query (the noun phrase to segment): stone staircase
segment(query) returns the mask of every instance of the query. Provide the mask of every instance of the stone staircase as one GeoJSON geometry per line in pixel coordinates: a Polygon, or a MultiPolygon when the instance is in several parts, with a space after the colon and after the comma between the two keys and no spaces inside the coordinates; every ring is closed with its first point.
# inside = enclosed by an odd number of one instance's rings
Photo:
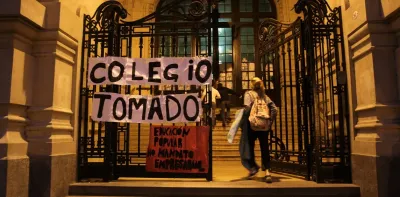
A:
{"type": "MultiPolygon", "coordinates": [[[[241,129],[239,129],[234,139],[232,144],[228,143],[227,139],[227,135],[231,125],[231,123],[227,123],[226,127],[222,127],[222,121],[217,119],[217,123],[213,131],[213,160],[218,161],[236,161],[240,162],[239,145],[240,138],[241,134],[241,129]]],[[[284,110],[279,112],[278,117],[278,121],[273,125],[274,134],[278,137],[284,142],[286,149],[293,150],[297,150],[298,146],[297,124],[297,120],[296,115],[292,123],[291,119],[292,117],[290,112],[286,115],[284,110]],[[282,119],[284,122],[287,115],[288,123],[283,122],[282,125],[279,120],[282,113],[282,119]],[[294,126],[294,136],[292,129],[294,126]],[[288,132],[286,135],[286,129],[287,128],[288,132]]],[[[148,147],[149,139],[150,124],[140,124],[140,135],[139,133],[138,124],[130,124],[129,141],[129,152],[138,152],[145,153],[148,147]]],[[[230,118],[233,123],[235,115],[240,108],[231,108],[230,118]]],[[[255,152],[256,158],[260,158],[261,155],[258,141],[256,141],[255,152]]],[[[124,151],[124,144],[120,142],[119,149],[124,151]]],[[[125,136],[121,135],[119,140],[124,140],[125,136]]],[[[220,109],[217,109],[215,113],[220,114],[220,109]]],[[[185,124],[177,123],[176,126],[183,125],[185,124]]],[[[143,160],[144,163],[144,158],[139,158],[139,160],[143,160]]],[[[187,124],[190,126],[196,124],[187,124]]],[[[96,137],[95,142],[97,139],[97,135],[96,137]]]]}
{"type": "MultiPolygon", "coordinates": [[[[226,128],[222,127],[222,122],[217,119],[217,123],[215,128],[213,130],[213,160],[220,161],[240,161],[239,145],[241,134],[241,129],[239,129],[234,139],[232,144],[228,143],[227,139],[227,135],[229,131],[231,124],[227,122],[226,128]]],[[[241,108],[231,108],[230,117],[232,123],[234,120],[236,112],[241,108]]],[[[256,142],[255,153],[256,157],[260,157],[261,155],[259,147],[258,142],[256,142]]],[[[220,113],[220,109],[217,109],[216,112],[218,114],[220,113]]]]}
{"type": "MultiPolygon", "coordinates": [[[[228,143],[227,139],[227,135],[231,125],[230,123],[227,123],[226,127],[221,126],[223,121],[217,120],[217,124],[213,130],[213,160],[218,161],[236,161],[240,162],[239,147],[239,143],[241,134],[241,130],[239,129],[234,139],[232,144],[228,143]]],[[[130,135],[129,137],[130,141],[129,147],[131,152],[137,152],[140,146],[140,152],[145,152],[147,149],[149,138],[148,132],[150,129],[150,124],[141,124],[140,129],[141,130],[140,135],[138,133],[137,124],[131,124],[130,135]],[[138,137],[140,136],[140,141],[138,137]]],[[[236,112],[239,108],[231,108],[230,117],[233,123],[236,112]]],[[[255,150],[256,157],[260,157],[260,151],[257,140],[255,150]]],[[[220,112],[220,108],[215,111],[219,114],[220,112]]],[[[177,126],[182,124],[176,123],[177,126]]]]}
{"type": "MultiPolygon", "coordinates": [[[[228,123],[226,127],[222,127],[222,122],[217,120],[217,124],[213,131],[213,159],[219,161],[217,160],[232,161],[240,161],[239,148],[239,144],[241,133],[241,129],[239,129],[234,139],[232,144],[229,144],[227,140],[227,134],[229,131],[231,125],[228,123]]],[[[273,126],[273,135],[279,138],[285,144],[286,150],[292,151],[294,150],[298,150],[298,136],[297,119],[296,112],[293,112],[294,118],[292,122],[292,116],[290,111],[286,114],[285,110],[279,112],[277,119],[273,126]],[[280,118],[283,122],[281,124],[280,118]]],[[[255,149],[255,153],[257,160],[261,157],[261,154],[258,140],[257,139],[255,149]]],[[[230,116],[233,123],[235,114],[241,108],[232,108],[230,116]]],[[[275,146],[271,147],[274,151],[275,146]]],[[[216,113],[219,114],[219,108],[216,113]]]]}

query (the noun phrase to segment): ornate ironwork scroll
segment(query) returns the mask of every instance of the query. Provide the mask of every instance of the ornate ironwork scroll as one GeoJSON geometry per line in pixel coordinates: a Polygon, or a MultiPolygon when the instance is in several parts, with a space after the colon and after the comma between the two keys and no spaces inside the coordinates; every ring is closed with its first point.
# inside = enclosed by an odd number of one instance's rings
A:
{"type": "Polygon", "coordinates": [[[296,13],[298,14],[303,13],[305,20],[309,20],[308,19],[312,20],[313,24],[322,24],[324,23],[324,19],[327,17],[328,9],[331,10],[331,9],[327,3],[326,0],[300,0],[295,4],[294,8],[296,13]]]}
{"type": "Polygon", "coordinates": [[[92,31],[94,31],[99,30],[97,31],[105,30],[109,29],[112,26],[114,26],[120,22],[120,19],[124,19],[126,18],[128,13],[127,12],[120,2],[116,1],[107,1],[100,5],[92,17],[88,16],[86,16],[87,24],[87,28],[92,31]],[[99,29],[96,29],[98,25],[99,29]]]}
{"type": "Polygon", "coordinates": [[[282,23],[272,18],[266,18],[260,25],[258,31],[258,35],[260,42],[260,43],[259,51],[261,55],[265,50],[271,49],[270,48],[275,45],[279,42],[279,37],[277,37],[284,29],[288,28],[291,24],[282,23]]]}
{"type": "Polygon", "coordinates": [[[209,6],[207,0],[195,0],[191,1],[185,0],[160,0],[158,5],[156,11],[138,20],[128,22],[127,20],[122,22],[127,23],[134,25],[135,24],[140,24],[152,20],[156,18],[161,21],[169,20],[174,21],[174,20],[189,21],[199,21],[203,20],[207,18],[209,13],[207,10],[209,6]],[[190,4],[184,4],[188,2],[190,4]]]}

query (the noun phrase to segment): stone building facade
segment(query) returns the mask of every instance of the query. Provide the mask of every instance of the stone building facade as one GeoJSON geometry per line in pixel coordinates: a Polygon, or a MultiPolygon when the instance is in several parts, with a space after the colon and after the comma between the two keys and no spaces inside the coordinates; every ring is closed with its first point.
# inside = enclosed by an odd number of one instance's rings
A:
{"type": "MultiPolygon", "coordinates": [[[[77,111],[80,64],[80,49],[82,37],[83,14],[93,14],[103,0],[0,0],[0,55],[1,59],[0,86],[0,196],[11,197],[61,197],[67,195],[68,185],[76,180],[77,130],[77,111]]],[[[400,0],[327,0],[332,7],[341,6],[342,11],[347,54],[347,79],[349,84],[352,150],[352,182],[360,186],[362,197],[386,197],[397,196],[400,191],[396,184],[396,178],[400,176],[400,135],[400,0]]],[[[154,11],[158,0],[120,0],[130,14],[127,20],[138,19],[154,11]]],[[[297,0],[275,0],[278,21],[293,22],[298,17],[291,9],[297,0]]]]}

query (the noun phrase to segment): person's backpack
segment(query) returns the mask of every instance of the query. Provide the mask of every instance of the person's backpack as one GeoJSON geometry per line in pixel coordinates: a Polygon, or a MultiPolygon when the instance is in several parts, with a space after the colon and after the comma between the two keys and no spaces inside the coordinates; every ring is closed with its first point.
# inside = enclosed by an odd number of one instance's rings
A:
{"type": "Polygon", "coordinates": [[[250,124],[250,128],[254,131],[267,131],[269,128],[271,122],[270,119],[270,112],[266,99],[259,98],[258,94],[257,96],[253,96],[254,100],[254,101],[251,108],[249,119],[250,124]]]}

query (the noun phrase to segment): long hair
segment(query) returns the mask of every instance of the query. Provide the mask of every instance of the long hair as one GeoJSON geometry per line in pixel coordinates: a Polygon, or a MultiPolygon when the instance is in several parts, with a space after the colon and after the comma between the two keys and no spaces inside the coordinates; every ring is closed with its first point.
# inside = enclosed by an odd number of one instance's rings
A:
{"type": "Polygon", "coordinates": [[[265,96],[265,88],[263,83],[262,80],[256,77],[251,80],[252,90],[256,92],[260,98],[264,98],[265,96]]]}

